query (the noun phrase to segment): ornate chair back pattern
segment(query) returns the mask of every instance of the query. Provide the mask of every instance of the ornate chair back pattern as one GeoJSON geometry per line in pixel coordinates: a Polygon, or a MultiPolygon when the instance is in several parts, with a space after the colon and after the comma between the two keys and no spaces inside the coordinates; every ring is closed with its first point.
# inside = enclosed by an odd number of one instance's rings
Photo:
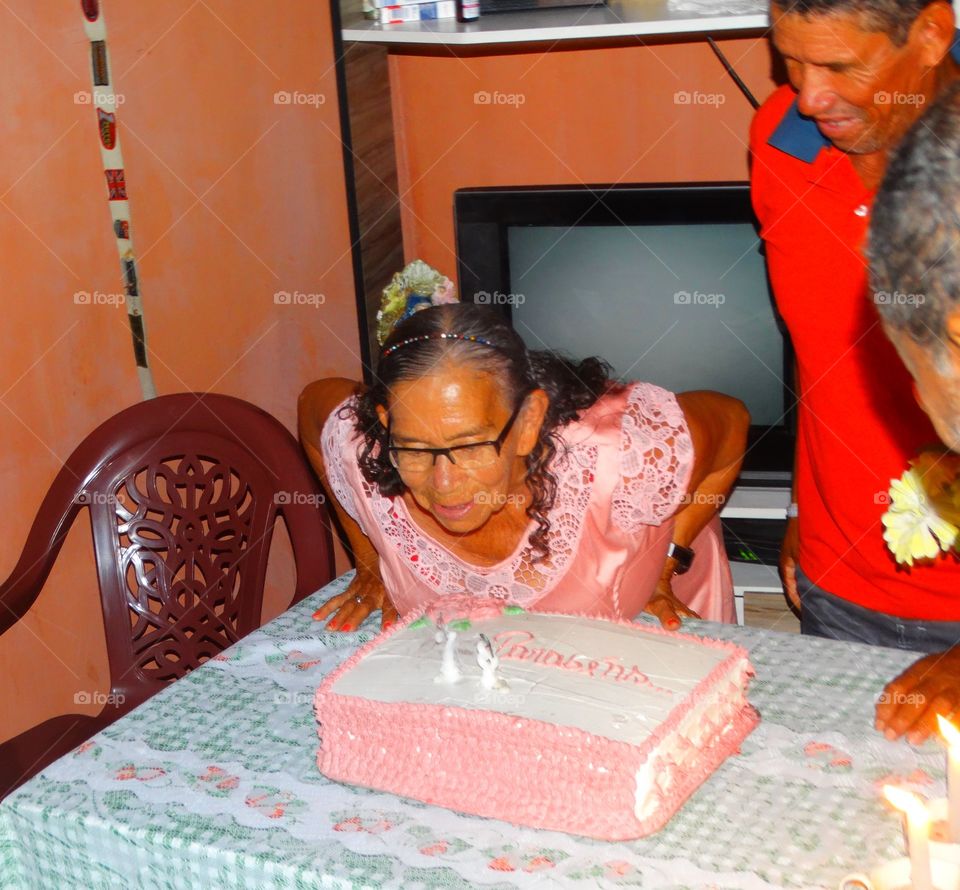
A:
{"type": "Polygon", "coordinates": [[[223,452],[231,450],[225,442],[215,456],[191,451],[167,455],[132,469],[120,480],[106,506],[114,511],[113,545],[118,553],[117,572],[124,592],[127,613],[120,622],[130,636],[130,661],[140,680],[162,682],[182,676],[256,627],[259,621],[258,570],[264,541],[272,531],[273,511],[258,503],[256,491],[272,495],[270,480],[250,477],[265,475],[248,466],[242,474],[223,452]]]}
{"type": "Polygon", "coordinates": [[[16,568],[0,589],[0,635],[17,622],[36,600],[76,517],[84,510],[90,515],[111,677],[111,695],[99,716],[60,716],[0,746],[0,796],[30,768],[35,772],[55,757],[37,757],[37,745],[71,743],[57,756],[259,626],[268,558],[277,517],[285,521],[298,571],[294,603],[326,584],[334,576],[333,541],[321,491],[295,439],[276,419],[252,405],[230,396],[187,393],[161,397],[135,405],[107,420],[83,441],[59,472],[42,503],[16,568]]]}

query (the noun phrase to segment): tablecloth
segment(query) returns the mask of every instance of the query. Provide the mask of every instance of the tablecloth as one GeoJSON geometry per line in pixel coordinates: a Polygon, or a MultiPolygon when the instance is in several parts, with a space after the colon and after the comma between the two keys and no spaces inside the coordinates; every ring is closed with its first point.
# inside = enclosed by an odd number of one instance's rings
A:
{"type": "Polygon", "coordinates": [[[895,782],[930,796],[943,796],[945,757],[938,742],[918,747],[887,741],[872,729],[874,702],[884,683],[914,659],[910,653],[688,620],[685,630],[738,642],[749,650],[757,673],[749,695],[763,719],[741,748],[694,795],[663,831],[639,842],[605,843],[472,817],[382,793],[332,783],[316,770],[317,729],[311,702],[320,678],[378,631],[375,617],[351,634],[328,633],[310,617],[317,605],[350,581],[345,575],[176,683],[44,771],[0,804],[0,885],[7,890],[62,890],[66,888],[304,888],[619,887],[764,890],[775,887],[834,887],[845,873],[868,868],[904,852],[900,822],[881,800],[881,784],[895,782]]]}

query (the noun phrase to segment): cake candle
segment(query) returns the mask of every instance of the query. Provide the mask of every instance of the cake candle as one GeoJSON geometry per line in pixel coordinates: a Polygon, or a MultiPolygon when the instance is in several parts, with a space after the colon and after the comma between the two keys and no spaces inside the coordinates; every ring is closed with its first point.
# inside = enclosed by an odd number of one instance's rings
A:
{"type": "Polygon", "coordinates": [[[884,787],[884,795],[893,806],[906,814],[908,851],[911,865],[911,882],[912,890],[933,890],[929,849],[929,815],[926,807],[921,799],[911,792],[889,785],[884,787]]]}
{"type": "Polygon", "coordinates": [[[435,635],[435,642],[444,644],[440,674],[435,681],[450,684],[456,684],[463,676],[457,658],[456,647],[457,633],[445,625],[441,615],[436,622],[437,631],[435,635]]]}
{"type": "Polygon", "coordinates": [[[482,672],[481,685],[484,689],[505,691],[510,687],[503,679],[497,677],[497,669],[499,665],[499,659],[489,639],[485,634],[481,633],[477,643],[477,660],[482,672]]]}
{"type": "Polygon", "coordinates": [[[948,720],[942,716],[938,715],[938,722],[940,731],[948,746],[948,820],[949,838],[952,843],[960,843],[960,731],[948,720]]]}

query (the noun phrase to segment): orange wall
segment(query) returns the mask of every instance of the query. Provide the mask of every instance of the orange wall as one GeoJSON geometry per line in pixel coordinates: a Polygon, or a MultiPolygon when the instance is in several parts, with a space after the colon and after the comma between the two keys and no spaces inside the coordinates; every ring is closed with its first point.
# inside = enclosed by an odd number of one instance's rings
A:
{"type": "MultiPolygon", "coordinates": [[[[152,364],[159,393],[207,389],[236,395],[257,403],[295,430],[295,396],[306,382],[325,375],[360,375],[360,365],[328,6],[312,0],[277,0],[270,4],[121,3],[103,0],[115,90],[125,98],[118,115],[152,364]],[[276,305],[274,293],[283,290],[325,295],[320,307],[276,305]],[[277,90],[324,95],[323,105],[275,105],[277,90]]],[[[5,61],[0,108],[7,135],[0,145],[0,262],[5,326],[0,364],[0,500],[5,533],[0,539],[0,579],[12,569],[40,501],[65,456],[97,423],[140,398],[125,311],[110,306],[75,305],[74,292],[122,293],[117,252],[111,230],[93,109],[73,102],[74,93],[91,89],[89,54],[79,0],[23,0],[0,8],[0,52],[5,61]]],[[[48,717],[74,709],[74,693],[108,686],[88,527],[83,521],[71,534],[60,564],[28,618],[0,639],[0,740],[48,717]]],[[[292,589],[292,568],[282,552],[270,610],[277,611],[292,589]]]]}
{"type": "MultiPolygon", "coordinates": [[[[747,135],[752,109],[704,41],[690,43],[586,49],[479,56],[438,56],[392,55],[390,61],[406,259],[421,258],[452,275],[455,270],[452,203],[456,188],[501,185],[603,183],[698,180],[743,180],[747,178],[747,135]],[[477,92],[519,97],[510,103],[477,104],[477,92]],[[689,94],[690,104],[677,104],[676,93],[689,94]]],[[[766,39],[718,40],[722,50],[758,98],[763,100],[774,88],[766,39]]]]}

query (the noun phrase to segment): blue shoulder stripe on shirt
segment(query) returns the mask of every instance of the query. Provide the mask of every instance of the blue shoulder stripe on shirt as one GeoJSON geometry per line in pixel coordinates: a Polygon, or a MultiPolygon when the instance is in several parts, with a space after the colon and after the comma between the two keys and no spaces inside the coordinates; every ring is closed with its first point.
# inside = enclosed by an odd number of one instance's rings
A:
{"type": "MultiPolygon", "coordinates": [[[[767,143],[768,144],[806,163],[813,163],[822,149],[830,145],[829,140],[821,134],[814,120],[801,114],[798,108],[798,103],[795,99],[767,143]]],[[[960,65],[960,30],[957,30],[951,54],[956,62],[960,65]]]]}

